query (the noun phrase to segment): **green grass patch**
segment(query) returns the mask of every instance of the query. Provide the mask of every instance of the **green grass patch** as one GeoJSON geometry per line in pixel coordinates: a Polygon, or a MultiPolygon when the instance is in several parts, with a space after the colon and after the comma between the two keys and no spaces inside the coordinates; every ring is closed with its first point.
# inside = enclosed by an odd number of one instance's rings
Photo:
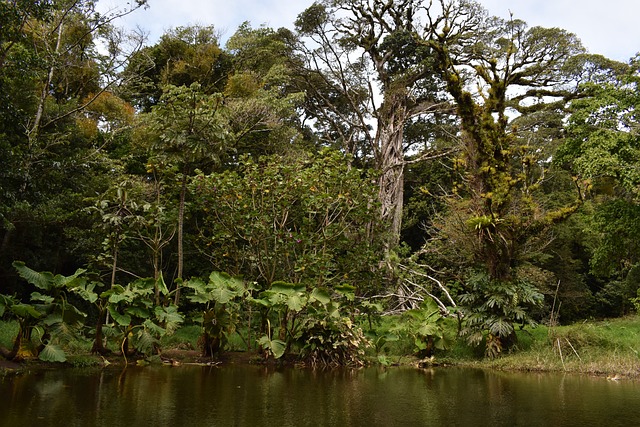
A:
{"type": "Polygon", "coordinates": [[[198,340],[201,334],[202,328],[198,325],[186,325],[180,327],[171,335],[163,336],[161,340],[161,346],[167,348],[180,348],[192,350],[198,349],[198,340]]]}
{"type": "Polygon", "coordinates": [[[488,359],[474,360],[462,358],[457,361],[462,364],[470,364],[495,369],[533,371],[559,371],[615,377],[640,377],[640,317],[632,316],[624,318],[601,321],[582,322],[570,325],[551,327],[543,326],[518,332],[518,347],[492,360],[488,359]]]}
{"type": "Polygon", "coordinates": [[[13,346],[13,342],[18,333],[19,329],[19,325],[17,321],[0,321],[0,346],[7,348],[11,348],[13,346]]]}

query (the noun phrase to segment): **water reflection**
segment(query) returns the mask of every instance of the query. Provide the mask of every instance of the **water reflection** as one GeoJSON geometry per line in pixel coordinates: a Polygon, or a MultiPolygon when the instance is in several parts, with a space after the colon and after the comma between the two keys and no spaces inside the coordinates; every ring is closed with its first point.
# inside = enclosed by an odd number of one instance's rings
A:
{"type": "Polygon", "coordinates": [[[34,373],[0,379],[0,426],[36,425],[41,426],[351,426],[599,426],[635,425],[640,419],[640,384],[635,382],[612,382],[605,379],[563,375],[519,374],[448,368],[444,369],[418,370],[408,368],[319,371],[296,369],[272,369],[258,366],[212,367],[185,366],[177,368],[161,367],[91,370],[38,371],[34,373]]]}

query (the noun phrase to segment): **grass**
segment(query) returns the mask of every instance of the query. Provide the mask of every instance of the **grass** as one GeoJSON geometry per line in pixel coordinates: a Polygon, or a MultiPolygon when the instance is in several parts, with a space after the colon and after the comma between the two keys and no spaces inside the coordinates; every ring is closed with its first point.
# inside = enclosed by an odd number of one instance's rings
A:
{"type": "Polygon", "coordinates": [[[13,342],[16,335],[18,334],[19,326],[17,321],[0,321],[0,346],[9,349],[13,346],[13,342]]]}
{"type": "Polygon", "coordinates": [[[459,363],[496,369],[530,371],[545,371],[568,372],[622,378],[640,378],[640,316],[633,316],[624,318],[602,321],[581,322],[572,325],[552,327],[540,326],[532,330],[518,331],[518,349],[494,359],[458,359],[459,363]]]}
{"type": "Polygon", "coordinates": [[[167,335],[162,338],[161,343],[162,347],[169,348],[179,348],[191,350],[198,349],[198,340],[201,334],[201,327],[197,325],[188,325],[179,327],[172,335],[167,335]]]}

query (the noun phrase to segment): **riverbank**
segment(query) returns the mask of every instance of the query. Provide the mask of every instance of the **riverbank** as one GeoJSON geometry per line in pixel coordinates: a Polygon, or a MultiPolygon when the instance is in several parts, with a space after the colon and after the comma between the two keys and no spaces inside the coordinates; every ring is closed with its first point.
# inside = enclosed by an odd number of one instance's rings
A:
{"type": "MultiPolygon", "coordinates": [[[[369,352],[371,364],[426,366],[455,366],[510,371],[537,372],[563,372],[606,377],[612,379],[640,379],[640,316],[630,316],[624,318],[599,321],[587,321],[565,326],[549,327],[541,325],[536,328],[517,331],[518,343],[515,348],[493,359],[483,358],[481,349],[474,349],[458,338],[447,350],[436,351],[433,357],[426,359],[418,359],[408,351],[410,346],[400,341],[391,343],[379,349],[378,353],[369,352]]],[[[64,366],[82,367],[132,364],[163,364],[173,366],[196,364],[210,365],[245,364],[255,364],[264,363],[263,359],[253,351],[242,351],[236,346],[235,351],[226,351],[219,359],[202,358],[197,348],[198,328],[187,327],[177,332],[170,340],[163,343],[161,354],[145,359],[126,359],[116,353],[108,357],[93,355],[80,349],[68,356],[64,366]]],[[[19,363],[0,360],[0,370],[17,370],[43,364],[36,359],[27,359],[19,363]]]]}
{"type": "Polygon", "coordinates": [[[464,349],[453,350],[449,355],[443,354],[443,361],[460,366],[513,371],[540,372],[564,372],[597,376],[604,376],[610,379],[640,379],[640,316],[630,316],[625,318],[597,321],[587,321],[565,326],[548,327],[542,325],[530,330],[517,331],[518,343],[516,348],[493,359],[475,357],[464,349]]]}

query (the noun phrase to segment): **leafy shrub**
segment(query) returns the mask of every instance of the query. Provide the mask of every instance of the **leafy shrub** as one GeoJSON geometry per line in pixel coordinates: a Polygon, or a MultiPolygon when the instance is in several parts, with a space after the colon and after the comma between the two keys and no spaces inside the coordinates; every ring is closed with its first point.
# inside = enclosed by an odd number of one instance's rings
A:
{"type": "Polygon", "coordinates": [[[537,322],[529,315],[531,309],[540,306],[543,301],[543,296],[536,288],[526,281],[517,279],[507,282],[491,280],[487,274],[479,273],[471,277],[469,281],[470,289],[459,297],[465,315],[461,334],[466,337],[469,343],[476,346],[485,341],[485,355],[492,358],[497,356],[507,347],[515,343],[515,335],[514,324],[536,326],[537,322]]]}
{"type": "Polygon", "coordinates": [[[328,316],[319,315],[308,318],[298,340],[304,344],[300,357],[312,366],[362,366],[364,362],[365,348],[370,345],[361,328],[352,322],[350,318],[338,315],[328,316]]]}

